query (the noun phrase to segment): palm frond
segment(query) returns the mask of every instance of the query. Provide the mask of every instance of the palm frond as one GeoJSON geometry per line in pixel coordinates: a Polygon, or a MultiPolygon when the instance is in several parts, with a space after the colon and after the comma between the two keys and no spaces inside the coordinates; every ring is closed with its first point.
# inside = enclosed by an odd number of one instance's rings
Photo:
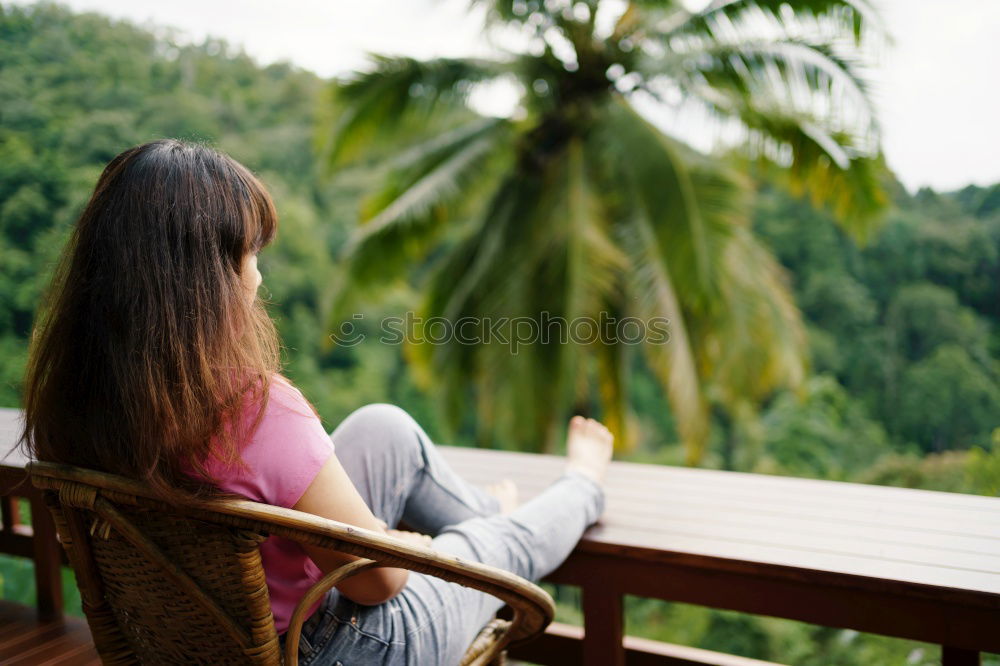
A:
{"type": "Polygon", "coordinates": [[[687,35],[703,35],[711,39],[724,39],[735,31],[757,30],[773,32],[775,27],[786,34],[796,34],[802,31],[803,23],[810,22],[809,28],[813,33],[827,26],[831,32],[851,35],[857,44],[861,43],[869,31],[879,34],[884,34],[884,25],[875,7],[867,0],[713,0],[702,9],[694,12],[678,12],[660,30],[668,36],[687,35]]]}
{"type": "Polygon", "coordinates": [[[599,132],[595,134],[597,154],[624,190],[617,206],[628,222],[619,226],[620,243],[630,256],[630,310],[647,322],[666,319],[669,327],[669,340],[642,346],[654,373],[664,387],[677,420],[679,432],[687,448],[689,462],[695,463],[701,456],[708,433],[708,409],[701,390],[701,381],[687,327],[687,310],[702,311],[710,308],[720,288],[716,281],[720,253],[731,230],[717,216],[705,214],[704,200],[700,198],[680,146],[651,126],[620,98],[609,105],[599,132]]]}
{"type": "Polygon", "coordinates": [[[701,382],[688,330],[688,320],[682,308],[671,277],[671,271],[658,247],[655,222],[639,208],[633,221],[636,236],[627,243],[634,267],[630,275],[630,293],[634,294],[631,304],[633,312],[646,322],[661,322],[669,333],[663,341],[649,341],[643,345],[643,350],[653,374],[664,388],[678,425],[678,431],[686,450],[686,459],[689,464],[697,464],[702,457],[708,434],[709,415],[707,404],[702,393],[701,382]]]}
{"type": "Polygon", "coordinates": [[[370,196],[366,220],[353,232],[343,250],[339,278],[329,298],[325,319],[334,327],[338,325],[353,302],[364,296],[369,296],[407,275],[415,262],[434,244],[447,224],[455,221],[457,210],[473,189],[473,181],[489,177],[495,170],[485,165],[507,149],[508,124],[500,119],[480,119],[467,126],[415,146],[394,161],[395,170],[387,169],[381,180],[381,189],[370,196]]]}
{"type": "Polygon", "coordinates": [[[880,221],[880,216],[888,204],[888,198],[882,186],[884,164],[880,154],[870,155],[864,141],[853,133],[838,127],[827,117],[820,117],[804,109],[797,109],[785,99],[769,97],[765,94],[749,94],[733,85],[710,85],[691,81],[684,88],[688,96],[721,121],[737,121],[746,133],[746,144],[751,155],[781,167],[784,171],[775,176],[785,180],[792,192],[798,196],[808,193],[815,206],[829,205],[842,227],[859,241],[864,241],[880,221]]]}
{"type": "Polygon", "coordinates": [[[619,344],[598,344],[596,348],[597,364],[597,385],[601,400],[602,420],[614,436],[616,448],[623,450],[629,449],[632,443],[631,434],[627,426],[629,410],[628,406],[627,345],[619,344]]]}
{"type": "Polygon", "coordinates": [[[733,412],[751,406],[754,410],[779,387],[796,388],[802,383],[805,370],[805,340],[800,313],[794,304],[787,277],[771,253],[754,237],[749,224],[749,212],[752,208],[752,188],[748,178],[728,165],[713,160],[698,160],[691,164],[692,179],[700,200],[705,202],[705,216],[730,227],[719,266],[720,297],[717,306],[699,317],[690,319],[689,327],[700,372],[709,395],[733,412]]]}
{"type": "Polygon", "coordinates": [[[888,206],[888,197],[882,185],[885,169],[881,154],[871,157],[851,150],[851,139],[843,134],[829,131],[808,116],[783,112],[777,108],[757,109],[744,102],[738,113],[740,119],[750,131],[749,142],[751,153],[783,168],[774,173],[776,180],[785,182],[795,196],[808,195],[815,206],[828,206],[841,226],[859,242],[864,242],[879,224],[881,214],[888,206]]]}
{"type": "Polygon", "coordinates": [[[393,130],[402,127],[409,116],[416,116],[419,124],[441,108],[463,109],[468,95],[475,84],[501,76],[506,72],[504,63],[481,59],[440,58],[423,61],[406,57],[373,56],[374,67],[371,71],[355,73],[349,80],[333,82],[329,89],[329,105],[335,116],[322,138],[321,152],[326,158],[329,166],[341,165],[355,158],[376,139],[394,137],[393,130]]]}
{"type": "Polygon", "coordinates": [[[700,363],[707,367],[711,377],[711,391],[716,400],[731,410],[738,410],[741,405],[758,405],[779,388],[796,388],[801,386],[805,376],[806,341],[800,314],[795,305],[783,271],[772,256],[747,230],[741,228],[735,232],[726,252],[723,285],[723,307],[697,325],[700,363]]]}
{"type": "Polygon", "coordinates": [[[718,260],[722,240],[728,232],[726,225],[716,225],[705,218],[687,166],[696,154],[650,124],[620,97],[616,97],[603,111],[594,134],[595,163],[605,163],[608,170],[630,183],[632,198],[631,206],[642,208],[644,215],[650,219],[659,251],[671,268],[671,278],[692,305],[710,303],[717,292],[715,264],[718,260]]]}
{"type": "MultiPolygon", "coordinates": [[[[408,352],[422,381],[439,397],[449,423],[454,427],[466,416],[470,402],[481,408],[493,400],[504,405],[503,410],[518,414],[518,419],[503,418],[499,424],[508,441],[518,442],[527,449],[540,450],[542,411],[556,402],[551,395],[543,399],[537,394],[545,384],[539,384],[537,374],[543,367],[558,374],[558,359],[539,356],[536,347],[527,346],[514,355],[510,346],[513,319],[530,314],[531,307],[523,300],[497,297],[497,293],[514,289],[522,295],[529,271],[525,255],[530,252],[527,243],[517,241],[534,208],[541,188],[537,180],[514,173],[500,184],[485,207],[483,215],[470,234],[456,244],[428,282],[421,314],[426,321],[446,321],[457,327],[464,321],[472,322],[471,336],[452,336],[442,341],[417,343],[408,352]]],[[[491,410],[487,408],[478,414],[489,419],[491,410]]]]}
{"type": "Polygon", "coordinates": [[[867,135],[869,144],[877,143],[878,124],[867,81],[858,74],[860,63],[840,54],[828,44],[800,39],[778,40],[744,40],[732,42],[705,42],[689,43],[661,61],[669,75],[683,88],[706,85],[730,94],[781,99],[786,109],[801,109],[829,118],[829,122],[858,127],[857,133],[867,135]]]}
{"type": "MultiPolygon", "coordinates": [[[[628,258],[612,239],[609,212],[589,171],[586,151],[581,139],[572,139],[566,149],[563,173],[551,217],[564,223],[558,225],[547,253],[539,257],[538,284],[562,284],[565,293],[560,301],[544,290],[536,290],[536,311],[556,311],[570,327],[582,321],[600,321],[602,313],[607,314],[611,305],[623,301],[621,276],[628,266],[628,258]]],[[[550,353],[559,356],[560,376],[550,376],[559,409],[569,402],[587,401],[588,389],[585,370],[591,357],[597,360],[597,380],[604,422],[615,436],[616,445],[627,445],[627,387],[623,346],[601,336],[587,343],[576,344],[571,338],[550,346],[550,353]]]]}
{"type": "Polygon", "coordinates": [[[479,173],[478,169],[486,157],[508,137],[508,123],[501,119],[487,119],[472,123],[465,131],[452,133],[449,141],[441,141],[439,136],[427,145],[412,149],[402,162],[404,167],[382,178],[383,187],[369,198],[363,208],[361,225],[350,240],[346,250],[348,254],[357,251],[360,246],[388,233],[396,232],[403,223],[416,221],[426,216],[433,207],[445,203],[462,192],[462,187],[479,173]]]}
{"type": "MultiPolygon", "coordinates": [[[[507,423],[507,438],[537,447],[540,432],[550,444],[558,418],[577,395],[579,373],[598,348],[599,340],[573,342],[568,329],[585,316],[597,320],[604,304],[614,296],[626,258],[608,236],[608,218],[586,168],[583,145],[574,139],[560,153],[552,155],[539,170],[515,174],[498,188],[477,231],[458,246],[430,283],[423,315],[455,322],[464,320],[506,322],[493,330],[501,339],[425,345],[414,353],[430,376],[440,377],[456,368],[464,368],[464,376],[454,375],[466,392],[482,385],[493,387],[491,397],[518,413],[517,423],[507,423]],[[530,336],[514,348],[513,342],[527,330],[530,336]]],[[[447,403],[456,396],[448,389],[447,403]]]]}

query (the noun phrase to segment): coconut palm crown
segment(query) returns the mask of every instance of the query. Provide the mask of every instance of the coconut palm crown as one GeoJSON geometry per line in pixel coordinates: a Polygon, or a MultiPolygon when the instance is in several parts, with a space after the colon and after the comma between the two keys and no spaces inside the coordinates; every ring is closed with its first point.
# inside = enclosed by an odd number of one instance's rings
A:
{"type": "Polygon", "coordinates": [[[690,464],[699,461],[708,438],[711,405],[735,415],[750,413],[777,388],[797,386],[805,374],[803,329],[780,266],[753,234],[748,222],[751,188],[748,165],[763,163],[791,189],[829,208],[846,231],[859,239],[868,234],[884,205],[878,129],[858,57],[867,43],[882,38],[877,15],[866,0],[715,0],[694,11],[673,0],[601,1],[479,0],[470,9],[486,14],[488,33],[521,46],[492,58],[411,58],[374,55],[372,68],[333,83],[322,148],[332,169],[365,163],[374,182],[362,207],[360,222],[344,250],[341,277],[329,316],[334,325],[374,289],[401,280],[419,281],[420,315],[451,321],[493,322],[493,336],[472,324],[463,334],[409,346],[407,354],[455,424],[471,413],[484,437],[498,432],[524,449],[548,449],[569,409],[596,408],[620,441],[630,441],[628,375],[643,359],[662,386],[690,464]],[[740,159],[693,151],[671,127],[671,119],[697,117],[740,149],[740,159]],[[516,110],[506,118],[475,112],[469,95],[490,85],[518,91],[516,110]],[[657,322],[666,322],[667,335],[636,335],[657,322]]]}

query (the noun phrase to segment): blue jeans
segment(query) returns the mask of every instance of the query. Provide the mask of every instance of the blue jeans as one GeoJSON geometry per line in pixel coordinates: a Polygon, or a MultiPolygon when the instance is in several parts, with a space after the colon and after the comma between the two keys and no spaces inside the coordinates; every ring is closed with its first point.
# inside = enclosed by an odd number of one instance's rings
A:
{"type": "MultiPolygon", "coordinates": [[[[520,505],[511,515],[500,515],[497,499],[457,476],[418,424],[403,409],[379,403],[355,411],[331,434],[340,462],[374,514],[393,528],[402,520],[414,530],[434,536],[432,548],[508,570],[535,582],[558,567],[572,551],[585,529],[599,518],[605,506],[602,487],[576,471],[568,471],[539,495],[520,505]]],[[[435,665],[452,666],[458,663],[476,635],[504,604],[493,596],[424,574],[411,572],[406,587],[394,598],[377,606],[361,606],[331,590],[313,615],[304,623],[299,652],[301,666],[435,665]]]]}

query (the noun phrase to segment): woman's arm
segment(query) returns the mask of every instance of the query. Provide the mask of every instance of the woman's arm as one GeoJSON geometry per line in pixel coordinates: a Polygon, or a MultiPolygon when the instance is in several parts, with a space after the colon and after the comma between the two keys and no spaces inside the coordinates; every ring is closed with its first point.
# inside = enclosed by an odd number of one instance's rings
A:
{"type": "MultiPolygon", "coordinates": [[[[387,535],[385,524],[374,516],[348,476],[334,453],[323,466],[300,499],[292,508],[387,535]]],[[[338,584],[337,589],[352,601],[364,605],[375,605],[392,599],[407,583],[409,572],[405,569],[386,567],[376,567],[357,574],[338,584]]],[[[360,558],[311,545],[303,544],[303,549],[325,574],[342,565],[360,558]]]]}

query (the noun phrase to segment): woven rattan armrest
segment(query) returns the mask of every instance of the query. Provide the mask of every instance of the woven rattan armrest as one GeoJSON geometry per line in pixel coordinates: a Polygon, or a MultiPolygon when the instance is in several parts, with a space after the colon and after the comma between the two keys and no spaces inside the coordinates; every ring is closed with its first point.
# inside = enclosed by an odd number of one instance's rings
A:
{"type": "Polygon", "coordinates": [[[507,637],[510,643],[519,643],[532,638],[544,631],[553,618],[554,608],[551,598],[544,590],[520,577],[501,569],[416,545],[375,532],[302,512],[248,501],[231,500],[216,509],[234,517],[246,518],[266,526],[264,530],[271,534],[364,558],[343,566],[328,574],[311,588],[298,604],[287,634],[286,663],[297,642],[306,610],[329,589],[349,576],[373,566],[393,566],[431,575],[491,594],[507,603],[515,613],[507,637]]]}
{"type": "Polygon", "coordinates": [[[374,566],[392,566],[427,574],[485,592],[507,603],[513,611],[513,618],[496,640],[496,647],[486,651],[491,655],[506,645],[524,642],[542,633],[554,617],[554,605],[550,596],[536,585],[505,570],[419,546],[372,531],[295,510],[244,500],[209,500],[177,506],[167,504],[156,498],[144,484],[117,476],[76,467],[36,461],[28,466],[35,486],[66,492],[66,481],[96,489],[98,495],[111,502],[141,506],[184,515],[191,518],[283,537],[297,542],[327,548],[362,558],[338,568],[313,585],[297,606],[286,637],[286,663],[296,664],[298,641],[306,610],[329,589],[349,576],[374,566]]]}

